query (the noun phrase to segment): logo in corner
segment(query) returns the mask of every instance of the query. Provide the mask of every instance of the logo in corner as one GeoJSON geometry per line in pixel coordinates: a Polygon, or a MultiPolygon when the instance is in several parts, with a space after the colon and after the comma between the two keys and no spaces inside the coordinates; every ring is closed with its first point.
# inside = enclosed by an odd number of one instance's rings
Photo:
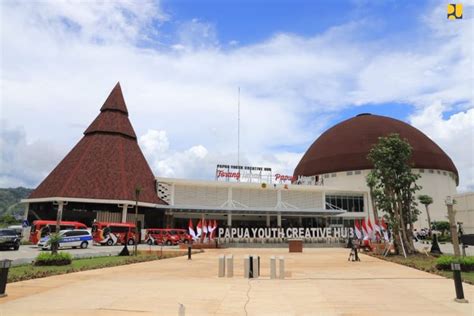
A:
{"type": "Polygon", "coordinates": [[[458,3],[459,4],[448,4],[447,11],[447,17],[449,20],[462,19],[463,17],[463,8],[462,4],[458,3]]]}

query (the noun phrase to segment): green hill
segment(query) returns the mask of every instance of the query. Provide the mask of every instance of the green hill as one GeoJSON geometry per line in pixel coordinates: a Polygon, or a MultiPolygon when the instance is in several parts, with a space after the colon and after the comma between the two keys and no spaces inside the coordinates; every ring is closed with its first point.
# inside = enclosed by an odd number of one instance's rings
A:
{"type": "Polygon", "coordinates": [[[33,190],[27,188],[21,187],[16,188],[0,188],[0,216],[7,214],[16,215],[23,215],[24,210],[23,206],[19,204],[20,200],[28,197],[33,190]]]}

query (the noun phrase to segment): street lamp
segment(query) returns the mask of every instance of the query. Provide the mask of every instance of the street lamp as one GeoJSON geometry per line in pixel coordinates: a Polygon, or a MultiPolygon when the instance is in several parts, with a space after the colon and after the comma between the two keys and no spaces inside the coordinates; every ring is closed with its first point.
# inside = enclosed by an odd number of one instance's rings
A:
{"type": "Polygon", "coordinates": [[[453,208],[454,203],[455,203],[454,199],[451,196],[447,196],[445,203],[447,207],[448,213],[448,217],[450,226],[451,238],[453,246],[454,252],[455,257],[460,257],[459,238],[458,238],[456,221],[455,220],[455,214],[453,208]]]}
{"type": "Polygon", "coordinates": [[[138,229],[138,201],[141,190],[141,189],[138,185],[135,189],[135,222],[136,230],[134,246],[134,255],[137,256],[138,252],[138,246],[139,236],[138,234],[140,233],[138,229]]]}

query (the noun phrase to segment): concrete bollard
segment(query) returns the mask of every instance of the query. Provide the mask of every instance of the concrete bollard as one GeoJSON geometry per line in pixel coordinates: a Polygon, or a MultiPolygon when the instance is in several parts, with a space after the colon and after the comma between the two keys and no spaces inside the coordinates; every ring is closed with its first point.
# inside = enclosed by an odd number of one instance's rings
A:
{"type": "Polygon", "coordinates": [[[253,277],[254,278],[258,278],[260,274],[260,260],[259,256],[255,255],[252,255],[253,277]]]}
{"type": "Polygon", "coordinates": [[[181,316],[185,316],[185,306],[183,304],[179,303],[179,308],[178,315],[181,316]]]}
{"type": "Polygon", "coordinates": [[[284,279],[285,277],[285,269],[284,258],[285,257],[281,256],[279,258],[279,277],[280,279],[284,279]]]}
{"type": "Polygon", "coordinates": [[[249,255],[246,255],[244,258],[244,278],[249,278],[250,263],[250,259],[249,255]]]}
{"type": "Polygon", "coordinates": [[[224,277],[225,275],[225,257],[224,255],[220,255],[218,260],[219,264],[218,273],[218,277],[224,277]]]}
{"type": "Polygon", "coordinates": [[[230,255],[226,256],[227,273],[227,277],[233,277],[233,255],[230,255]]]}
{"type": "Polygon", "coordinates": [[[271,256],[270,259],[270,278],[272,279],[276,279],[276,260],[275,256],[271,256]]]}

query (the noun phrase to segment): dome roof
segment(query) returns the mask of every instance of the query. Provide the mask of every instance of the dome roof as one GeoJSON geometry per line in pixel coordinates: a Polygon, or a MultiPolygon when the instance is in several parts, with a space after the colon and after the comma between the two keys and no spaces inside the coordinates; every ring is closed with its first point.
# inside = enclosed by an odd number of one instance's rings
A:
{"type": "Polygon", "coordinates": [[[422,132],[408,124],[392,118],[364,113],[335,125],[322,134],[309,148],[301,159],[294,172],[294,176],[310,176],[333,172],[356,170],[372,169],[373,165],[366,157],[374,144],[378,142],[378,138],[393,133],[398,133],[401,138],[407,139],[412,147],[412,167],[417,168],[436,169],[454,172],[458,178],[458,172],[453,162],[441,148],[422,132]]]}

